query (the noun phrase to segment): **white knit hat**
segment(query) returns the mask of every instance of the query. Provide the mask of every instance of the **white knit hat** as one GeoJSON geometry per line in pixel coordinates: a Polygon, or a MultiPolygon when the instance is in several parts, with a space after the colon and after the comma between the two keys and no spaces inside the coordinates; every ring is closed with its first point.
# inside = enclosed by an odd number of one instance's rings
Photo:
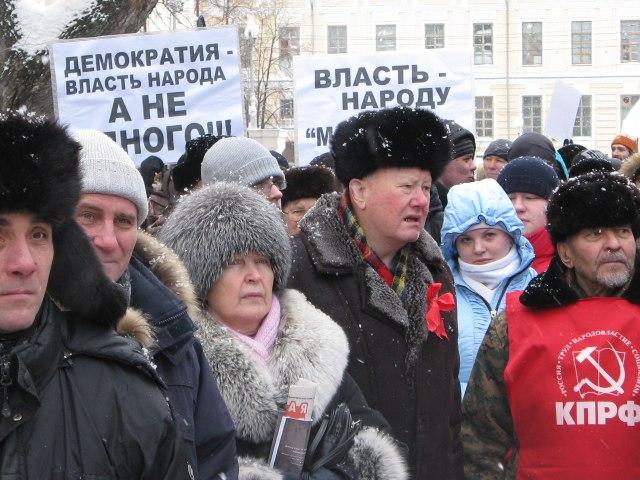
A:
{"type": "Polygon", "coordinates": [[[138,227],[144,222],[148,214],[148,202],[144,182],[133,161],[129,156],[120,146],[104,133],[94,130],[74,130],[72,134],[76,141],[80,143],[82,147],[80,154],[80,164],[82,175],[82,193],[97,193],[118,196],[129,200],[137,207],[138,215],[138,227]]]}
{"type": "Polygon", "coordinates": [[[244,137],[227,137],[219,140],[205,153],[201,167],[201,179],[205,185],[223,181],[235,183],[248,187],[252,186],[272,176],[275,184],[282,190],[286,187],[285,177],[276,160],[267,149],[255,140],[244,137]]]}

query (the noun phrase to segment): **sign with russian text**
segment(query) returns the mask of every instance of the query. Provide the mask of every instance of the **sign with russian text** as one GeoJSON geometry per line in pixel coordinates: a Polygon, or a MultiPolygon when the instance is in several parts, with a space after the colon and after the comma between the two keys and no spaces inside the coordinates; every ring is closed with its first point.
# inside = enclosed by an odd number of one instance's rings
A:
{"type": "Polygon", "coordinates": [[[242,104],[242,96],[237,28],[233,27],[217,28],[155,34],[113,36],[55,43],[51,48],[52,87],[57,118],[72,128],[90,128],[103,131],[123,147],[138,165],[149,156],[158,156],[166,163],[175,163],[183,152],[186,141],[205,134],[241,136],[245,133],[242,104]]]}
{"type": "Polygon", "coordinates": [[[364,110],[371,110],[401,106],[430,109],[443,118],[452,119],[474,132],[471,60],[470,52],[459,49],[433,49],[417,52],[380,52],[369,55],[333,55],[298,57],[294,59],[295,112],[297,135],[297,156],[299,165],[306,165],[316,156],[328,151],[331,134],[338,123],[364,110]]]}

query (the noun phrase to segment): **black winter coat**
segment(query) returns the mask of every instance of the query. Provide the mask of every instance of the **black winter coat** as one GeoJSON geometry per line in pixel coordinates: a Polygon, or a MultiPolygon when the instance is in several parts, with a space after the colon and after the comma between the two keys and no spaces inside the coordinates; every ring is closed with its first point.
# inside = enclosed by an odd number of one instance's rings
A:
{"type": "MultiPolygon", "coordinates": [[[[279,296],[281,307],[281,323],[269,361],[264,365],[258,360],[247,346],[224,326],[204,312],[197,322],[205,354],[211,365],[236,427],[241,479],[274,480],[282,478],[280,473],[267,466],[266,462],[274,433],[278,414],[285,407],[289,386],[303,378],[316,383],[317,387],[312,419],[316,422],[342,402],[348,405],[355,420],[360,420],[362,428],[355,438],[354,445],[348,450],[346,462],[351,472],[345,477],[354,480],[406,480],[406,466],[394,440],[384,432],[389,426],[380,414],[368,407],[359,389],[345,371],[348,354],[348,344],[343,332],[331,319],[311,305],[299,291],[286,290],[279,296]]],[[[343,474],[329,469],[321,472],[314,480],[344,479],[343,474]]]]}
{"type": "Polygon", "coordinates": [[[3,480],[24,479],[98,479],[102,480],[163,479],[188,479],[187,464],[170,407],[166,400],[161,381],[135,340],[121,336],[111,330],[78,320],[72,320],[49,300],[45,299],[35,333],[27,340],[18,344],[1,360],[2,378],[2,397],[8,399],[0,418],[0,476],[3,480]]]}
{"type": "Polygon", "coordinates": [[[362,258],[336,212],[339,200],[339,194],[329,194],[322,197],[300,222],[301,232],[294,240],[294,257],[289,286],[303,292],[311,303],[334,319],[346,331],[351,351],[348,371],[363,392],[369,405],[382,413],[391,426],[394,436],[406,445],[412,478],[435,480],[462,478],[462,448],[460,440],[460,388],[458,380],[459,361],[457,341],[456,311],[443,314],[449,339],[442,339],[426,330],[425,321],[427,286],[435,281],[443,284],[440,294],[454,291],[451,274],[436,243],[424,231],[413,245],[405,283],[409,291],[407,305],[403,305],[398,296],[362,258]]]}
{"type": "Polygon", "coordinates": [[[158,373],[167,385],[168,395],[177,417],[187,446],[186,453],[196,479],[209,480],[223,478],[234,480],[238,478],[238,467],[235,442],[235,428],[199,342],[194,336],[196,328],[182,299],[190,300],[193,295],[190,281],[185,268],[172,251],[149,235],[139,232],[135,250],[129,266],[131,282],[131,306],[144,313],[154,332],[156,341],[151,350],[158,373]]]}

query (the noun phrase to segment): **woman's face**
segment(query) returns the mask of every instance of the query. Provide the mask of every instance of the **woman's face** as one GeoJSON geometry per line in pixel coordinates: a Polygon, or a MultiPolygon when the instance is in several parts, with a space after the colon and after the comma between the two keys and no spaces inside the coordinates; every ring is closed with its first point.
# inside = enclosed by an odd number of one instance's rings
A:
{"type": "Polygon", "coordinates": [[[458,251],[459,257],[463,262],[476,265],[480,265],[496,261],[505,257],[509,252],[513,243],[511,238],[504,230],[493,228],[480,228],[474,230],[468,231],[460,235],[456,240],[456,247],[458,251]]]}
{"type": "Polygon", "coordinates": [[[272,293],[274,276],[270,261],[267,257],[253,252],[242,255],[237,255],[234,262],[227,266],[218,280],[211,288],[207,295],[208,311],[226,325],[238,332],[247,335],[255,334],[264,318],[270,310],[272,302],[272,293]]]}

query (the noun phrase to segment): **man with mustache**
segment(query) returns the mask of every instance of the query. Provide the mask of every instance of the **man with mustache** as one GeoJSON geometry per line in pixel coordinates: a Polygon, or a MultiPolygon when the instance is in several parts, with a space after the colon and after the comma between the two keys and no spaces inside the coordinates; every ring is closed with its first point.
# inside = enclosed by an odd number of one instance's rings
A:
{"type": "Polygon", "coordinates": [[[464,472],[468,479],[526,478],[531,479],[588,479],[612,478],[627,480],[640,478],[640,461],[636,447],[640,438],[640,368],[640,276],[636,271],[637,260],[636,241],[640,232],[640,192],[624,177],[615,173],[594,172],[572,178],[558,188],[550,198],[547,214],[549,233],[557,251],[548,270],[531,281],[524,291],[508,294],[505,314],[497,316],[489,328],[474,367],[463,405],[464,472]]]}

